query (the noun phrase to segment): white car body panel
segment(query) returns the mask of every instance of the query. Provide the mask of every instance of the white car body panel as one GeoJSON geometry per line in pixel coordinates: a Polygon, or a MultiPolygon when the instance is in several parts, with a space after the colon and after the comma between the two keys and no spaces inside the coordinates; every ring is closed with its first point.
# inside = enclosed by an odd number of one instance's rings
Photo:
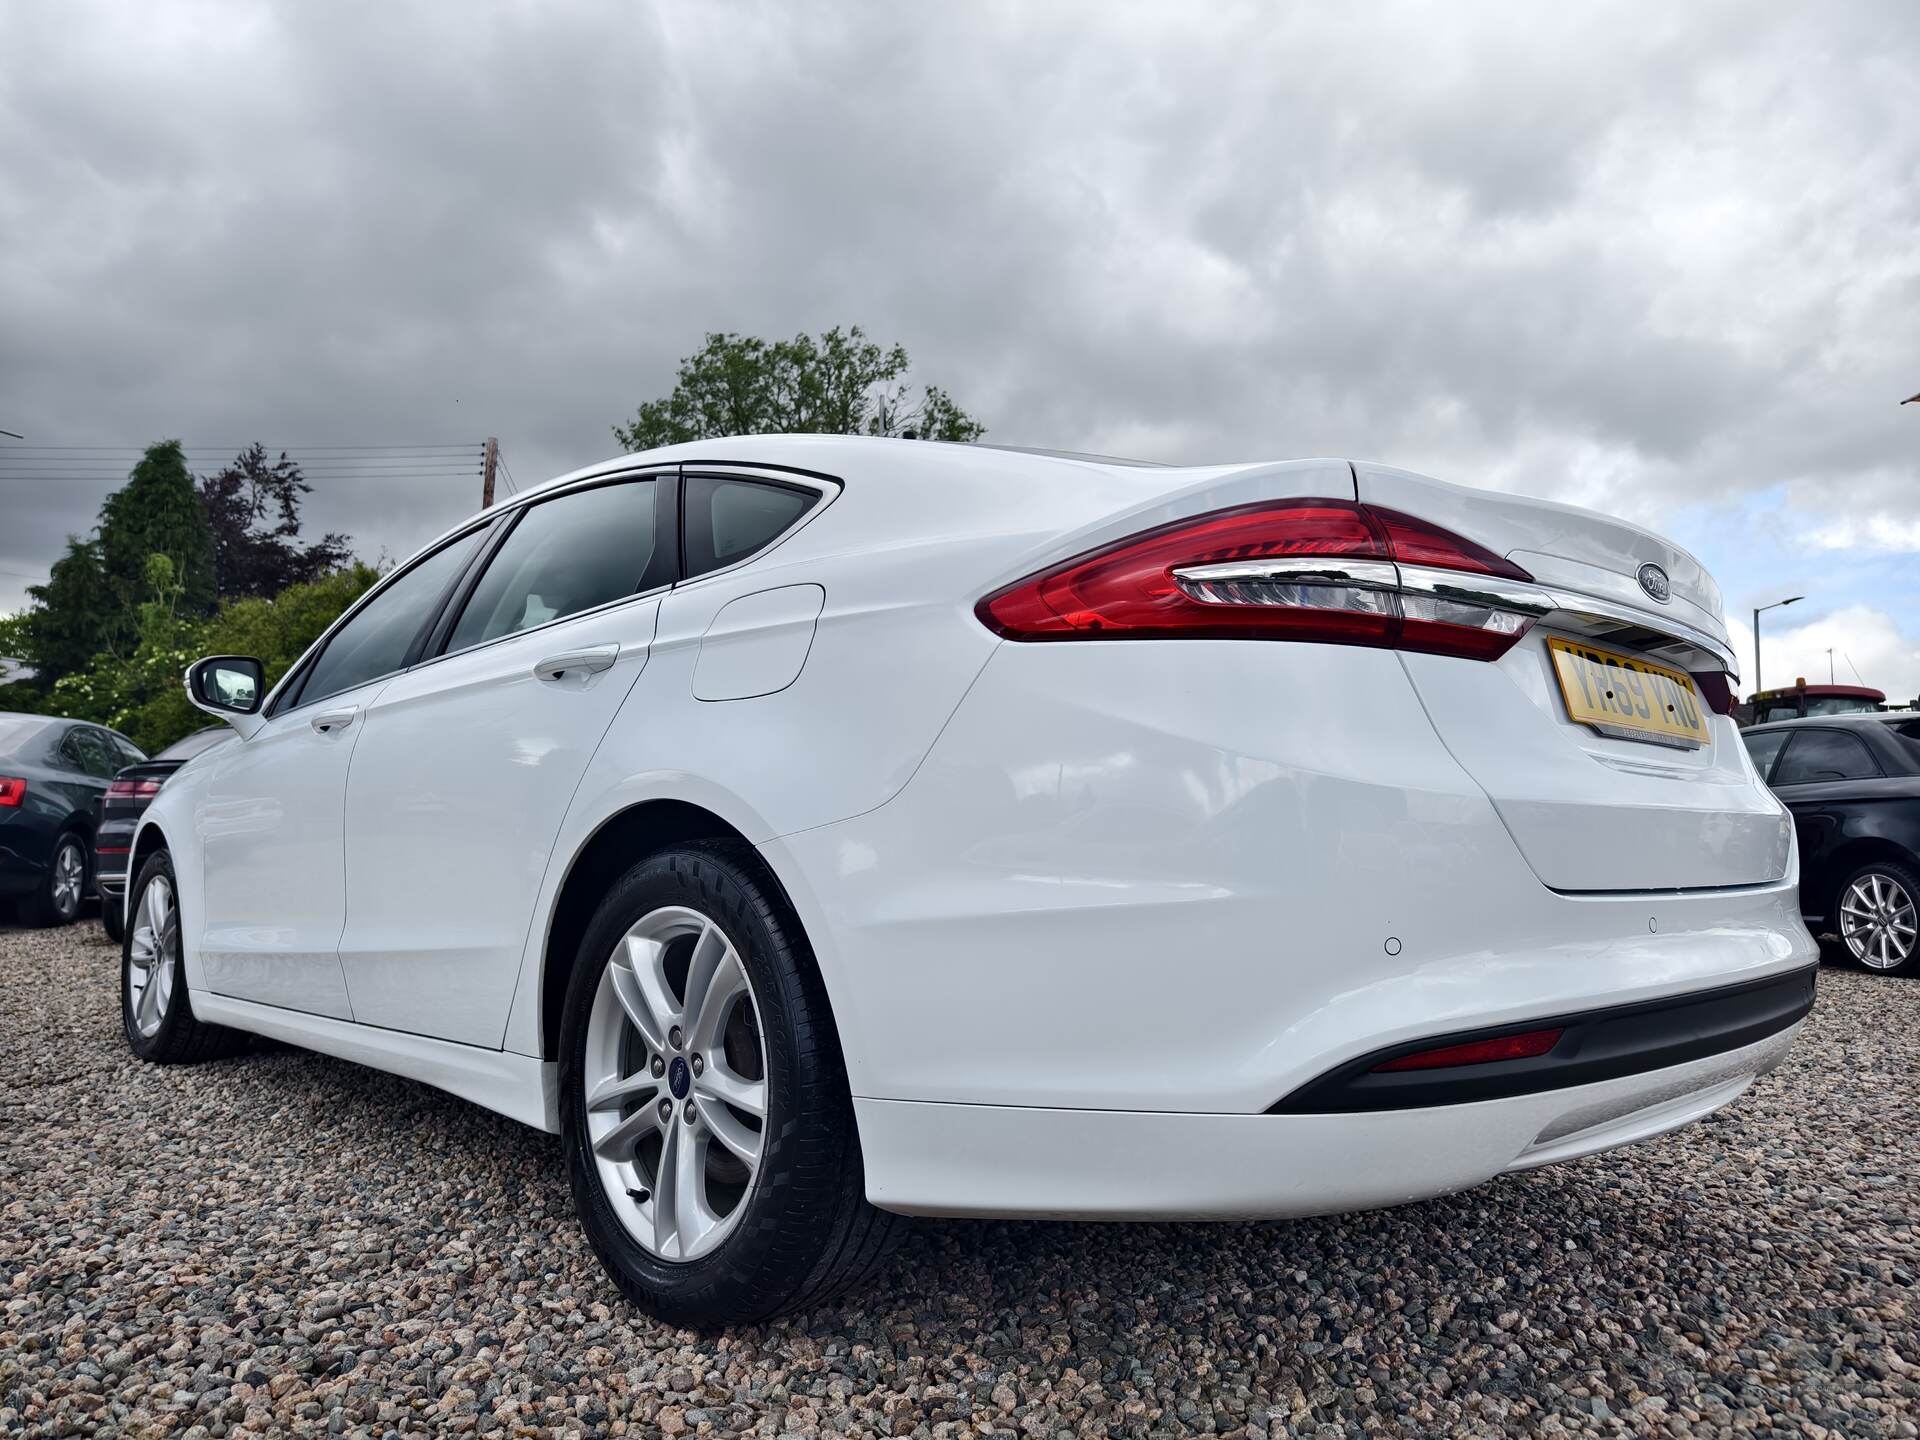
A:
{"type": "Polygon", "coordinates": [[[1793,884],[1692,896],[1558,896],[1534,878],[1487,798],[1439,744],[1392,652],[1354,647],[1187,641],[1002,647],[903,796],[873,813],[761,846],[806,917],[844,1025],[862,1037],[856,1096],[980,1104],[1256,1113],[1335,1063],[1399,1040],[1754,979],[1809,963],[1793,884]]]}
{"type": "Polygon", "coordinates": [[[1088,1220],[1239,1220],[1285,1218],[1386,1207],[1458,1191],[1489,1179],[1653,1138],[1728,1105],[1785,1057],[1798,1027],[1754,1045],[1663,1071],[1506,1099],[1451,1106],[1440,1124],[1429,1109],[1322,1115],[1231,1115],[943,1104],[877,1100],[855,1101],[863,1148],[878,1157],[868,1175],[869,1199],[884,1208],[907,1214],[1088,1220]]]}
{"type": "Polygon", "coordinates": [[[347,909],[343,863],[344,812],[349,765],[362,731],[353,722],[318,732],[311,723],[316,713],[343,713],[365,707],[389,681],[382,679],[329,699],[322,707],[275,717],[246,741],[224,745],[190,778],[193,794],[205,796],[198,822],[198,853],[207,868],[205,911],[210,920],[197,945],[201,969],[198,983],[233,997],[344,1019],[353,1019],[337,951],[347,909]]]}
{"type": "Polygon", "coordinates": [[[1263,1114],[1307,1081],[1383,1046],[1790,975],[1817,955],[1799,917],[1791,829],[1721,716],[1706,747],[1682,752],[1598,737],[1555,710],[1542,634],[1607,621],[1659,630],[1698,665],[1730,660],[1714,585],[1683,550],[1606,518],[1333,459],[1169,470],[921,443],[799,436],[698,443],[589,468],[511,503],[628,469],[803,477],[826,497],[792,530],[747,562],[407,670],[363,689],[359,722],[332,745],[293,742],[305,710],[274,718],[166,786],[145,815],[135,853],[163,838],[176,858],[187,981],[197,1014],[422,1079],[549,1130],[556,1123],[545,966],[574,859],[632,808],[663,800],[699,809],[755,847],[795,907],[834,1006],[874,1202],[893,1209],[960,1214],[1275,1216],[1392,1203],[1658,1133],[1727,1102],[1783,1054],[1792,1033],[1683,1065],[1504,1099],[1355,1114],[1263,1114]],[[1017,643],[991,632],[973,612],[981,597],[1051,564],[1160,524],[1262,499],[1372,500],[1459,531],[1573,597],[1497,663],[1332,644],[1228,640],[1017,643]],[[285,796],[328,794],[339,755],[340,909],[330,885],[299,893],[277,857],[318,852],[322,805],[290,831],[285,796]],[[562,646],[619,645],[611,669],[553,685],[531,675],[562,646]],[[1668,611],[1626,591],[1646,562],[1672,577],[1668,611]]]}
{"type": "Polygon", "coordinates": [[[499,1046],[534,907],[568,803],[616,714],[647,667],[661,600],[654,595],[599,609],[439,658],[397,676],[364,711],[347,791],[345,864],[351,901],[339,949],[355,1021],[475,1045],[499,1046]],[[611,668],[536,679],[536,667],[599,648],[615,651],[611,668]]]}

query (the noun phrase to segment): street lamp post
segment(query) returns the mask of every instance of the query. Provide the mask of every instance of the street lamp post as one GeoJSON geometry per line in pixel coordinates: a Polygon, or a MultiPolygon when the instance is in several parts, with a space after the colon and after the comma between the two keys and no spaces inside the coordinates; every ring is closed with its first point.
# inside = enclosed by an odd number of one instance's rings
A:
{"type": "Polygon", "coordinates": [[[1760,616],[1764,611],[1793,604],[1806,597],[1802,596],[1795,596],[1763,606],[1756,607],[1753,612],[1753,623],[1755,654],[1754,679],[1754,692],[1758,693],[1763,687],[1761,673],[1760,616]]]}

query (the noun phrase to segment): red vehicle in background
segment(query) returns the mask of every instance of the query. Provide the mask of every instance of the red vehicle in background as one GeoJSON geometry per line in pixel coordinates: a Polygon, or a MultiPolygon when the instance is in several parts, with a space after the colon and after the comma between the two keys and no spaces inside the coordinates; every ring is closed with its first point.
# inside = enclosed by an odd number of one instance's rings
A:
{"type": "Polygon", "coordinates": [[[1885,692],[1870,687],[1835,684],[1809,684],[1802,678],[1793,686],[1755,692],[1745,706],[1737,708],[1736,717],[1742,726],[1802,718],[1883,711],[1887,708],[1885,692]]]}

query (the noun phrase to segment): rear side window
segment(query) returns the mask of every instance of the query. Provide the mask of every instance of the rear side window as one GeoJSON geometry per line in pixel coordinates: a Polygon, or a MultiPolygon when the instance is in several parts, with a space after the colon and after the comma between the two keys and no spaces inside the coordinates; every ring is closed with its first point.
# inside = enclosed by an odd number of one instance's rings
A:
{"type": "Polygon", "coordinates": [[[1742,737],[1757,772],[1764,781],[1768,777],[1770,769],[1791,732],[1785,731],[1770,731],[1758,733],[1746,732],[1742,737]]]}
{"type": "Polygon", "coordinates": [[[687,579],[743,561],[778,539],[820,500],[818,493],[807,488],[757,480],[694,475],[685,478],[684,560],[687,579]]]}
{"type": "Polygon", "coordinates": [[[304,705],[349,690],[402,668],[416,639],[438,613],[446,594],[466,566],[478,542],[479,532],[473,532],[436,551],[390,582],[334,634],[310,669],[294,703],[304,705]]]}
{"type": "Polygon", "coordinates": [[[472,590],[446,648],[451,651],[483,643],[583,611],[670,581],[671,569],[658,542],[658,483],[637,479],[575,491],[528,507],[518,518],[472,590]]]}
{"type": "Polygon", "coordinates": [[[117,753],[105,733],[88,727],[79,727],[70,731],[61,744],[62,756],[75,768],[90,776],[109,779],[121,766],[117,753]]]}
{"type": "Polygon", "coordinates": [[[1793,734],[1772,781],[1775,785],[1869,778],[1879,775],[1878,767],[1861,741],[1853,736],[1837,730],[1809,729],[1793,734]]]}

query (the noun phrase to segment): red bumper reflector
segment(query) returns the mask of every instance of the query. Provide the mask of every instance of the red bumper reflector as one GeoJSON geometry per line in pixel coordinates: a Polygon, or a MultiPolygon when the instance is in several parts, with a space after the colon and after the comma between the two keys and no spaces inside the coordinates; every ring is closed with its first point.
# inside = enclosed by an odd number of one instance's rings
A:
{"type": "Polygon", "coordinates": [[[97,854],[106,855],[121,855],[130,853],[130,847],[117,847],[99,846],[95,848],[97,854]]]}
{"type": "Polygon", "coordinates": [[[1397,1057],[1373,1067],[1376,1072],[1418,1070],[1490,1063],[1537,1057],[1552,1049],[1564,1032],[1562,1028],[1553,1028],[1448,1046],[1397,1057]]]}

